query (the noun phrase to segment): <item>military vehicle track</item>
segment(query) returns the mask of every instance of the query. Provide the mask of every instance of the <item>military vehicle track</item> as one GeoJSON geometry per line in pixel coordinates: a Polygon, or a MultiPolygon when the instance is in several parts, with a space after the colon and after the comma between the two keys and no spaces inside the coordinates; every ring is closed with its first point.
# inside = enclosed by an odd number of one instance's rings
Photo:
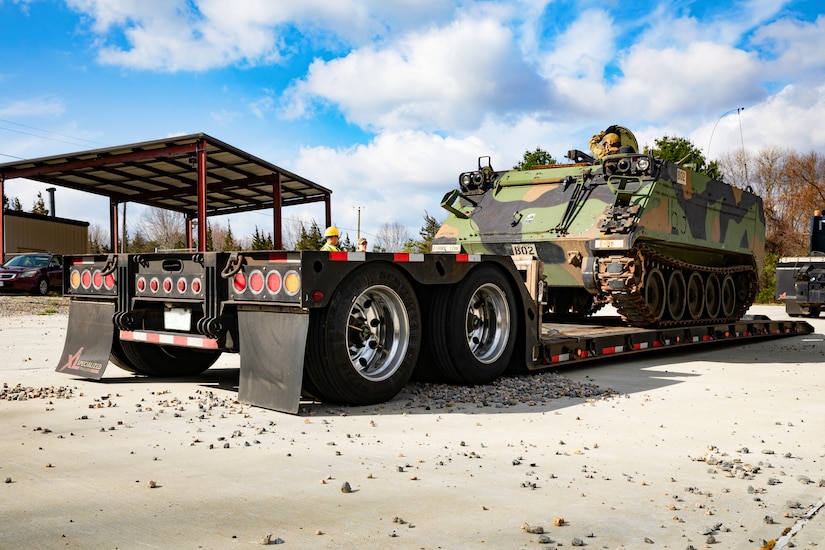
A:
{"type": "Polygon", "coordinates": [[[739,320],[755,299],[757,284],[756,268],[748,265],[713,267],[691,264],[668,256],[642,244],[631,249],[628,255],[599,258],[598,275],[602,291],[611,297],[611,301],[625,321],[634,326],[649,328],[663,328],[735,322],[739,320]]]}

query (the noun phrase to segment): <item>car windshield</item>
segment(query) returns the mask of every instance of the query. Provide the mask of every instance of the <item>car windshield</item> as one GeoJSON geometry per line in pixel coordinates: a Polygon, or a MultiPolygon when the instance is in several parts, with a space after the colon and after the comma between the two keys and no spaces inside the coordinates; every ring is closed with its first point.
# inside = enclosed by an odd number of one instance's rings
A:
{"type": "Polygon", "coordinates": [[[39,256],[22,255],[18,256],[15,256],[2,265],[5,267],[44,267],[49,265],[49,256],[45,255],[39,256]]]}

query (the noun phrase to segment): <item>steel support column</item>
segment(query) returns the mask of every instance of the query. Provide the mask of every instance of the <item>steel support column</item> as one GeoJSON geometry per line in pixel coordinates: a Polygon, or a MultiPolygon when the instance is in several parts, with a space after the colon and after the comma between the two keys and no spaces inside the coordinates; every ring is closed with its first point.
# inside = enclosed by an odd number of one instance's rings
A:
{"type": "Polygon", "coordinates": [[[193,222],[192,218],[186,215],[185,220],[186,246],[190,250],[194,248],[193,239],[193,232],[192,228],[193,222]]]}
{"type": "Polygon", "coordinates": [[[110,218],[110,250],[115,254],[119,252],[118,211],[118,204],[115,200],[110,198],[109,216],[110,218]]]}
{"type": "Polygon", "coordinates": [[[207,252],[207,216],[206,211],[207,207],[206,192],[206,177],[207,173],[206,158],[206,141],[202,139],[198,141],[197,156],[197,202],[198,224],[198,252],[207,252]]]}
{"type": "Polygon", "coordinates": [[[276,172],[273,178],[273,235],[274,239],[273,244],[275,250],[283,250],[282,233],[282,195],[280,173],[276,172]]]}

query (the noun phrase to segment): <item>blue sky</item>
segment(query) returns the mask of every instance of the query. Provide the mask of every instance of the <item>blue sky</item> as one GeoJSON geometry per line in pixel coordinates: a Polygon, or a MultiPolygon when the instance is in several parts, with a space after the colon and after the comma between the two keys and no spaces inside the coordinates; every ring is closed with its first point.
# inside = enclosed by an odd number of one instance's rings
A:
{"type": "MultiPolygon", "coordinates": [[[[542,147],[561,161],[569,148],[586,150],[588,137],[613,123],[633,129],[641,145],[664,135],[687,137],[713,160],[744,146],[753,152],[768,145],[825,155],[825,7],[820,0],[719,2],[703,0],[666,2],[365,0],[63,0],[0,0],[0,163],[199,132],[206,133],[332,189],[333,219],[354,240],[359,207],[363,232],[373,236],[383,223],[402,223],[415,238],[426,212],[443,220],[439,199],[456,185],[458,173],[474,168],[479,156],[490,155],[497,170],[513,166],[528,148],[542,147]]],[[[57,215],[107,226],[107,200],[66,190],[57,190],[57,215]]],[[[229,218],[235,236],[251,235],[255,227],[271,228],[271,215],[262,211],[229,218]]],[[[27,211],[45,186],[24,180],[6,182],[6,196],[19,198],[27,211]]],[[[321,207],[286,208],[288,219],[324,222],[321,207]]]]}

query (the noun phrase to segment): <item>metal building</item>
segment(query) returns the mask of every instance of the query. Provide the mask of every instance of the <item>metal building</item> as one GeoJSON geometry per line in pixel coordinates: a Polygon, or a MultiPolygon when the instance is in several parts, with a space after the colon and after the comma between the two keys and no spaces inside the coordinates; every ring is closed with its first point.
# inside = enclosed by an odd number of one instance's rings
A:
{"type": "Polygon", "coordinates": [[[80,221],[39,214],[8,210],[4,212],[5,224],[3,235],[5,253],[12,254],[30,252],[51,252],[57,254],[84,254],[89,252],[89,243],[88,234],[89,222],[80,221]]]}

